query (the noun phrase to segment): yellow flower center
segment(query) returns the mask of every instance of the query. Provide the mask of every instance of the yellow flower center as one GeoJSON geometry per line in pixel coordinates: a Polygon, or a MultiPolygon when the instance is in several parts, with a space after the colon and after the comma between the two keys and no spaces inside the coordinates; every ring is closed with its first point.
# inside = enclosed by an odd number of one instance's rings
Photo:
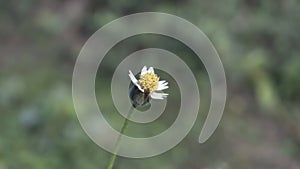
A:
{"type": "Polygon", "coordinates": [[[147,73],[145,74],[140,76],[139,83],[143,90],[147,91],[150,93],[151,93],[157,89],[158,87],[159,78],[156,74],[152,73],[147,73]]]}

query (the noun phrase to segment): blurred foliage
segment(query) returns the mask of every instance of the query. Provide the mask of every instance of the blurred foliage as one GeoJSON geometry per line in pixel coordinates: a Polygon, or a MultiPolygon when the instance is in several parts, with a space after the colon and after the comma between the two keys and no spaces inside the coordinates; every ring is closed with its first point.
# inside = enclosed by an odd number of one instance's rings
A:
{"type": "MultiPolygon", "coordinates": [[[[173,149],[159,156],[145,159],[136,159],[118,158],[115,168],[122,169],[134,168],[151,169],[155,168],[162,169],[204,168],[221,169],[241,168],[245,169],[260,168],[270,168],[275,169],[288,168],[295,169],[300,168],[300,128],[298,124],[300,119],[300,75],[300,33],[300,2],[296,0],[248,0],[200,1],[196,0],[134,1],[121,0],[117,1],[53,0],[42,0],[8,1],[0,0],[0,105],[1,109],[0,128],[0,169],[10,169],[85,168],[106,168],[110,155],[92,142],[82,130],[74,112],[71,94],[71,82],[73,67],[77,56],[84,43],[94,32],[107,23],[121,16],[137,12],[156,11],[174,14],[184,18],[195,24],[209,37],[219,53],[225,68],[228,86],[227,106],[219,128],[209,141],[201,145],[197,143],[199,132],[206,117],[210,101],[210,87],[205,69],[193,52],[180,42],[170,38],[152,35],[143,35],[129,38],[112,49],[104,61],[97,79],[97,96],[105,110],[107,118],[116,129],[120,128],[123,118],[115,112],[108,90],[113,70],[124,57],[137,50],[150,47],[159,47],[173,52],[181,57],[192,69],[198,81],[201,94],[201,110],[195,126],[186,139],[173,149]]],[[[175,105],[173,113],[164,114],[158,121],[142,126],[131,122],[128,133],[135,136],[154,135],[166,129],[174,120],[177,114],[175,105]]],[[[180,96],[176,88],[173,95],[180,96]]],[[[174,87],[176,82],[171,81],[174,87]]],[[[173,102],[179,101],[174,98],[173,102]]]]}

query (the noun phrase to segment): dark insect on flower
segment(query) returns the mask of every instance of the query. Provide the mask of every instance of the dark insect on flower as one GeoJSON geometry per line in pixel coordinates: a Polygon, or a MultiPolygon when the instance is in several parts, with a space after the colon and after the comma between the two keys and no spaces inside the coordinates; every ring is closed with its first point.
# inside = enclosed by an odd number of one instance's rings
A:
{"type": "Polygon", "coordinates": [[[149,93],[144,93],[139,90],[135,85],[132,85],[130,89],[129,96],[131,100],[132,104],[134,107],[139,106],[144,106],[149,103],[151,99],[149,93]]]}

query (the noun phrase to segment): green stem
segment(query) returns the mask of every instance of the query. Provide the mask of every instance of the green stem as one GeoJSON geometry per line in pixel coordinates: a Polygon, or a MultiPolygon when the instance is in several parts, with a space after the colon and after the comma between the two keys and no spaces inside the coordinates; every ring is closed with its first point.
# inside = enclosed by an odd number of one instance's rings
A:
{"type": "Polygon", "coordinates": [[[130,117],[133,112],[134,108],[132,105],[131,107],[124,122],[120,132],[120,136],[119,134],[115,147],[115,148],[111,157],[109,164],[108,169],[112,169],[116,158],[116,156],[120,147],[120,143],[123,135],[128,125],[128,122],[130,117]]]}

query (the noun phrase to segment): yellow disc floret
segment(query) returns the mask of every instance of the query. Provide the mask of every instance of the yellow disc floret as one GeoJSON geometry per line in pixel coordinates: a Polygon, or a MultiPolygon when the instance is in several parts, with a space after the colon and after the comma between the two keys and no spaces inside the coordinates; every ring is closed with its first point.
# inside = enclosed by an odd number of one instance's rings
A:
{"type": "Polygon", "coordinates": [[[157,89],[158,87],[159,78],[156,74],[152,73],[147,73],[145,74],[140,76],[139,83],[143,90],[147,91],[151,93],[157,89]]]}

